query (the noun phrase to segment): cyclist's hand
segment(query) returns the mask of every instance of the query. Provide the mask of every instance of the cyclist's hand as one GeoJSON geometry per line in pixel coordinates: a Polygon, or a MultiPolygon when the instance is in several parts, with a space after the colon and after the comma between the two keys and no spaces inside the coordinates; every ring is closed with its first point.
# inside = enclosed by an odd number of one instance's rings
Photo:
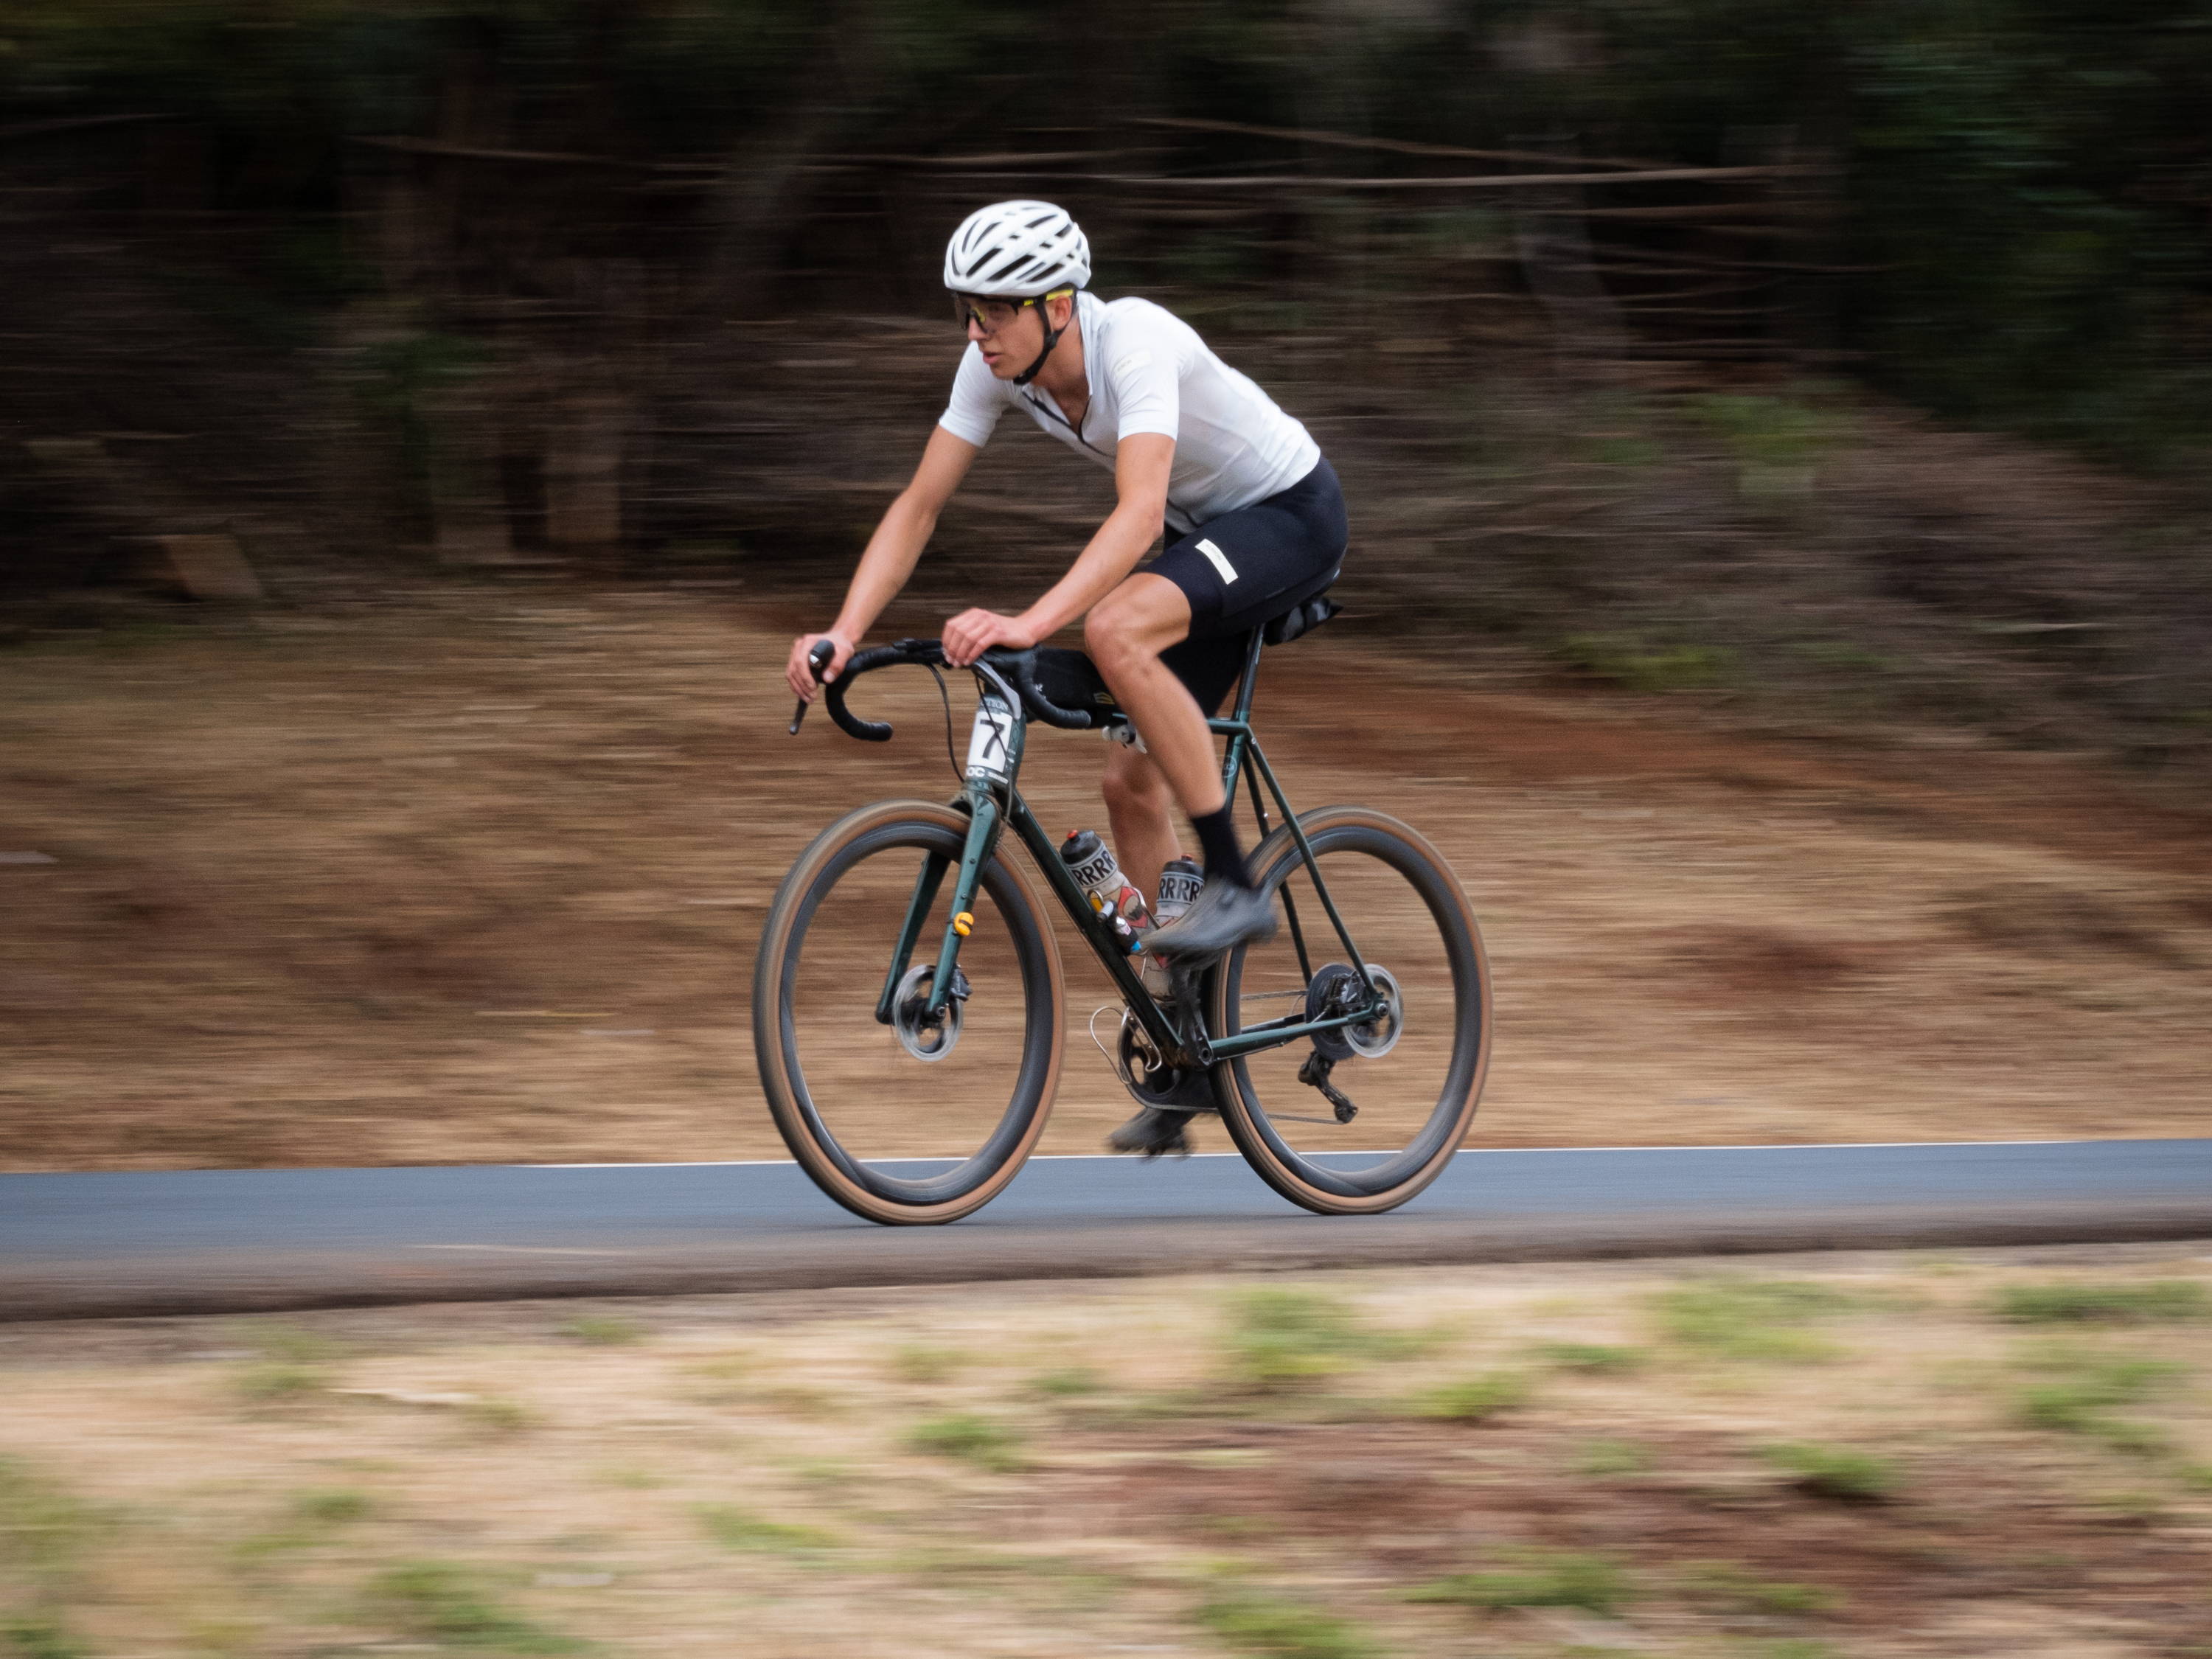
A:
{"type": "Polygon", "coordinates": [[[836,649],[823,676],[824,681],[836,678],[856,648],[853,642],[833,634],[810,634],[801,635],[794,643],[787,660],[787,680],[797,697],[810,703],[818,696],[819,687],[814,678],[809,655],[818,642],[830,640],[836,649]]]}
{"type": "Polygon", "coordinates": [[[940,639],[949,664],[962,668],[975,661],[988,648],[1004,645],[1020,651],[1038,643],[1035,636],[1015,619],[982,609],[969,609],[948,621],[940,639]]]}

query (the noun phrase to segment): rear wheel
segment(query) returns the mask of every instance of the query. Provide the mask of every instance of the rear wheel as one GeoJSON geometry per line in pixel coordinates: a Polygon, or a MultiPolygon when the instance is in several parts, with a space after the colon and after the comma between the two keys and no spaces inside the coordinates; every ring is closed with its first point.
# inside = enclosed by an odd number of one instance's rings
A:
{"type": "Polygon", "coordinates": [[[1004,1190],[1034,1148],[1046,1122],[1058,1080],[1062,1000],[1060,963],[1027,880],[997,855],[985,862],[972,908],[975,925],[962,944],[954,997],[933,1017],[926,1006],[969,819],[962,812],[922,801],[888,801],[859,810],[823,830],[786,875],[764,925],[754,981],[754,1040],[763,1085],[776,1126],[794,1158],[826,1194],[853,1212],[884,1224],[938,1224],[968,1216],[1004,1190]],[[878,1023],[877,1007],[917,887],[927,889],[925,927],[898,978],[891,1022],[878,1023]]]}
{"type": "MultiPolygon", "coordinates": [[[[1491,987],[1478,925],[1457,880],[1434,848],[1401,822],[1361,807],[1322,807],[1298,818],[1340,917],[1384,999],[1384,1011],[1367,1021],[1243,1057],[1216,1068],[1223,1117],[1235,1144],[1265,1181],[1293,1202],[1324,1214],[1377,1213],[1407,1202],[1443,1172],[1471,1125],[1486,1067],[1492,1026],[1491,987]],[[1322,1091],[1300,1078],[1318,1072],[1358,1110],[1345,1120],[1322,1091]]],[[[1366,990],[1327,913],[1295,839],[1285,825],[1263,841],[1250,861],[1255,881],[1273,896],[1279,926],[1274,940],[1229,952],[1212,980],[1207,1027],[1216,1036],[1362,1006],[1366,990]],[[1290,927],[1285,891],[1294,902],[1299,931],[1290,927]]]]}

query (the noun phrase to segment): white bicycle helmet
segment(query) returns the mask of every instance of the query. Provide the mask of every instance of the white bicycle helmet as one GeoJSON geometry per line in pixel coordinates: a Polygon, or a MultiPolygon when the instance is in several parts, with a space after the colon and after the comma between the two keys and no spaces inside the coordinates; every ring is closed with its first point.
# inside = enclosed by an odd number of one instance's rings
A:
{"type": "Polygon", "coordinates": [[[952,234],[945,254],[944,285],[954,293],[991,297],[1034,298],[1062,288],[1085,288],[1091,276],[1091,254],[1086,237],[1064,209],[1037,200],[1009,200],[991,204],[969,215],[952,234]]]}

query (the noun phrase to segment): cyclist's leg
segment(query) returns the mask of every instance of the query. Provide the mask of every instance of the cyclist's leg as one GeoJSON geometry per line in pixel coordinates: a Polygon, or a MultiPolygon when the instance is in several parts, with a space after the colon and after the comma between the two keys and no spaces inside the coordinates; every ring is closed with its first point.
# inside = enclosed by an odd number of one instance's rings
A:
{"type": "MultiPolygon", "coordinates": [[[[1167,861],[1182,854],[1184,844],[1175,823],[1175,794],[1164,775],[1142,749],[1118,743],[1109,752],[1103,785],[1115,847],[1124,868],[1148,896],[1157,892],[1159,872],[1167,861]]],[[[1218,640],[1185,640],[1160,653],[1160,659],[1192,695],[1203,714],[1214,714],[1226,701],[1242,672],[1249,635],[1218,640]]]]}
{"type": "MultiPolygon", "coordinates": [[[[1300,483],[1265,500],[1218,516],[1173,541],[1150,567],[1133,576],[1094,609],[1085,630],[1092,658],[1130,715],[1199,834],[1209,874],[1238,888],[1249,884],[1230,820],[1204,714],[1220,701],[1242,663],[1241,644],[1254,629],[1334,581],[1347,539],[1347,518],[1334,473],[1324,459],[1300,483]],[[1201,677],[1219,687],[1208,697],[1190,696],[1201,677]]],[[[1162,942],[1182,939],[1186,949],[1214,930],[1193,927],[1188,939],[1170,933],[1162,942]]]]}
{"type": "Polygon", "coordinates": [[[1085,647],[1121,705],[1146,741],[1151,763],[1164,779],[1179,803],[1194,818],[1216,811],[1224,805],[1223,789],[1205,712],[1174,670],[1162,660],[1162,653],[1182,641],[1190,632],[1191,606],[1182,589],[1163,576],[1141,572],[1133,575],[1093,607],[1085,622],[1085,647]]]}
{"type": "Polygon", "coordinates": [[[1103,785],[1113,845],[1127,878],[1149,901],[1158,891],[1161,870],[1182,850],[1173,816],[1174,797],[1164,775],[1146,754],[1126,744],[1110,744],[1103,785]]]}

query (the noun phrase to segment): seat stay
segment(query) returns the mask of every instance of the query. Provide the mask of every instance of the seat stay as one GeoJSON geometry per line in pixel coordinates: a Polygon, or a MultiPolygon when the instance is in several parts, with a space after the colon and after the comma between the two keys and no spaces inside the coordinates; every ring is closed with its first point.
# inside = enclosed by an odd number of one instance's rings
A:
{"type": "MultiPolygon", "coordinates": [[[[1373,999],[1376,994],[1374,981],[1330,894],[1310,843],[1255,738],[1250,744],[1252,762],[1259,775],[1263,778],[1299,851],[1300,858],[1312,879],[1322,905],[1350,958],[1350,963],[1373,999]]],[[[1301,967],[1311,979],[1304,954],[1301,937],[1301,967]]]]}
{"type": "MultiPolygon", "coordinates": [[[[1315,972],[1292,890],[1286,881],[1279,890],[1299,966],[1302,983],[1310,984],[1315,972]]],[[[1261,838],[1263,842],[1270,830],[1267,811],[1261,791],[1257,769],[1246,772],[1245,778],[1261,838]]]]}

